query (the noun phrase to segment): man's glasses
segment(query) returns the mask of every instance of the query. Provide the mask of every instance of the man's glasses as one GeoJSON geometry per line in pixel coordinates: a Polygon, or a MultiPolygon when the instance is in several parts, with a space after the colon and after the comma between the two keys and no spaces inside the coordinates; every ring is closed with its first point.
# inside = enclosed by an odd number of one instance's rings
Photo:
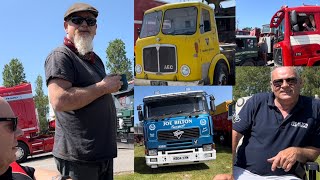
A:
{"type": "Polygon", "coordinates": [[[16,131],[17,127],[18,119],[17,117],[12,117],[14,118],[0,118],[0,121],[11,121],[12,123],[12,130],[13,132],[16,131]]]}
{"type": "Polygon", "coordinates": [[[286,81],[288,85],[289,84],[291,86],[296,85],[298,80],[296,77],[291,77],[293,78],[281,79],[272,80],[274,81],[272,82],[275,87],[280,87],[282,86],[284,81],[286,81]]]}
{"type": "Polygon", "coordinates": [[[77,25],[81,25],[83,22],[85,20],[88,26],[95,26],[97,21],[95,18],[87,18],[76,16],[70,18],[71,22],[77,25]]]}

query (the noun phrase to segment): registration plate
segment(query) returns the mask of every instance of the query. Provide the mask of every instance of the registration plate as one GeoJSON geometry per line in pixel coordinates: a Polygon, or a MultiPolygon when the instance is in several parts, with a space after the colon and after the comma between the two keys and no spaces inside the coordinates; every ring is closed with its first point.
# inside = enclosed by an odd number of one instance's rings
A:
{"type": "Polygon", "coordinates": [[[121,139],[121,142],[126,143],[127,141],[127,139],[121,139]]]}
{"type": "Polygon", "coordinates": [[[168,83],[165,81],[150,81],[151,86],[168,86],[168,83]]]}
{"type": "Polygon", "coordinates": [[[189,159],[189,156],[175,156],[177,157],[173,157],[173,160],[177,161],[181,160],[185,160],[189,159]]]}

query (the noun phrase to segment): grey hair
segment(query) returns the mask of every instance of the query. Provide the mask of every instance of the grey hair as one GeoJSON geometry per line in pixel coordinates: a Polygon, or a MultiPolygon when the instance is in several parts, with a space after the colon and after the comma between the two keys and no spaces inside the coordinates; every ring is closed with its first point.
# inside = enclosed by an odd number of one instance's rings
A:
{"type": "MultiPolygon", "coordinates": [[[[291,67],[294,71],[297,78],[298,79],[302,79],[300,77],[301,67],[289,66],[286,67],[291,67]]],[[[285,66],[273,66],[275,67],[271,67],[270,78],[271,81],[272,79],[272,75],[273,71],[279,68],[283,67],[285,66]]]]}

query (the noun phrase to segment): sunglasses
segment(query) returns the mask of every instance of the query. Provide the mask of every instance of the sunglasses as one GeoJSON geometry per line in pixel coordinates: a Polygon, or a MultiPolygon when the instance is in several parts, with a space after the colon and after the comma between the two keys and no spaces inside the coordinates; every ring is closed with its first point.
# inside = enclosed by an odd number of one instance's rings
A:
{"type": "Polygon", "coordinates": [[[296,85],[298,80],[296,77],[291,77],[293,78],[281,79],[272,80],[274,81],[272,82],[275,87],[280,87],[282,86],[284,81],[286,81],[288,85],[289,84],[291,86],[296,85]]]}
{"type": "Polygon", "coordinates": [[[76,16],[70,18],[71,22],[77,25],[81,25],[83,22],[85,20],[88,26],[95,26],[97,21],[95,18],[87,18],[76,16]]]}
{"type": "Polygon", "coordinates": [[[12,130],[13,132],[16,131],[18,122],[18,118],[16,117],[12,118],[0,118],[0,121],[11,121],[12,123],[12,130]]]}

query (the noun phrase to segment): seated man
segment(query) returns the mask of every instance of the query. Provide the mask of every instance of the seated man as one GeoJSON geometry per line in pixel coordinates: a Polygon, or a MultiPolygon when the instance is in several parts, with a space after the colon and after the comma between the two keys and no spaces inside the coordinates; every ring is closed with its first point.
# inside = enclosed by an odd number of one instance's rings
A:
{"type": "Polygon", "coordinates": [[[235,164],[233,170],[234,179],[244,180],[251,179],[277,178],[286,179],[297,179],[304,178],[305,174],[302,164],[308,161],[312,161],[316,160],[320,153],[320,101],[300,95],[300,91],[302,87],[302,82],[295,67],[275,67],[271,73],[271,84],[272,93],[260,93],[255,95],[250,98],[241,110],[233,122],[232,143],[233,155],[235,155],[236,148],[242,136],[244,140],[238,150],[235,164]]]}
{"type": "Polygon", "coordinates": [[[305,21],[302,26],[304,27],[304,31],[315,31],[315,22],[312,14],[311,16],[310,14],[309,18],[306,18],[305,21]]]}
{"type": "Polygon", "coordinates": [[[8,103],[0,96],[0,179],[11,180],[11,179],[18,180],[24,180],[28,179],[33,180],[36,176],[38,180],[45,179],[49,179],[59,174],[56,172],[41,170],[35,170],[34,168],[21,166],[15,162],[16,158],[15,153],[18,149],[16,147],[18,143],[16,138],[24,134],[22,131],[17,125],[17,119],[8,103]]]}

